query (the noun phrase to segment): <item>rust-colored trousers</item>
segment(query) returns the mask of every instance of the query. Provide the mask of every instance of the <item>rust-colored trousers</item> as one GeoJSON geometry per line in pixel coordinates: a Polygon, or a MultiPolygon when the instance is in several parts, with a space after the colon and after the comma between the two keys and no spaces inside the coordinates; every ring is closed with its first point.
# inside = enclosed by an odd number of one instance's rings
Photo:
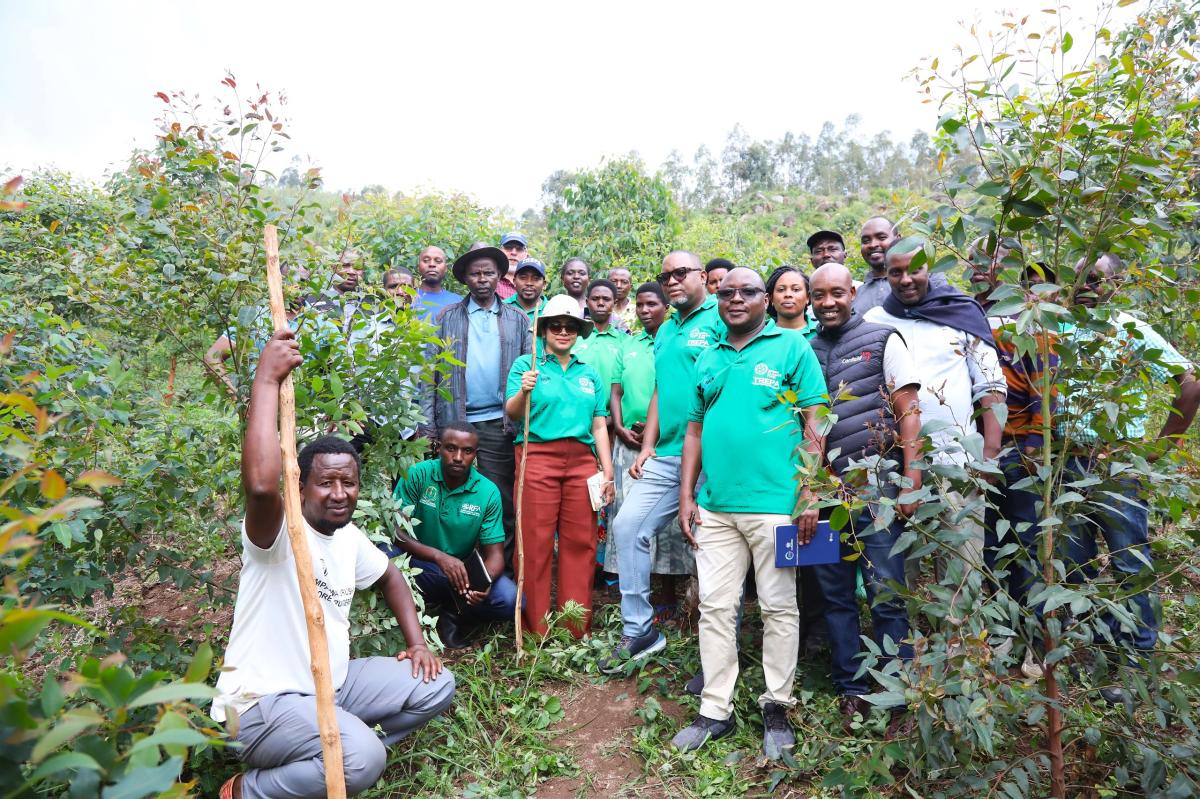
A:
{"type": "MultiPolygon", "coordinates": [[[[545,618],[551,604],[552,570],[556,530],[558,538],[557,610],[573,599],[587,610],[583,625],[571,625],[571,633],[578,639],[590,628],[598,530],[596,513],[591,507],[586,482],[597,470],[595,457],[588,446],[574,439],[561,439],[550,442],[530,442],[520,517],[524,555],[524,595],[523,618],[527,629],[544,635],[548,629],[545,618]]],[[[519,475],[521,466],[521,448],[516,446],[516,463],[519,475]]]]}

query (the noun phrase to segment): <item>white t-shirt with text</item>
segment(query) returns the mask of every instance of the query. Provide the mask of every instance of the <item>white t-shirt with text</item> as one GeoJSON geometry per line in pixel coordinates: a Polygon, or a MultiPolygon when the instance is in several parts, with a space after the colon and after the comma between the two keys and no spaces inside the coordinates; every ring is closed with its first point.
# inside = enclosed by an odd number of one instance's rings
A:
{"type": "MultiPolygon", "coordinates": [[[[306,622],[290,543],[285,522],[270,549],[259,548],[247,537],[244,520],[242,526],[243,564],[240,575],[231,634],[224,661],[226,669],[217,680],[218,697],[214,700],[211,715],[217,722],[225,721],[227,707],[232,707],[240,714],[252,707],[262,696],[287,692],[315,695],[306,622]]],[[[383,576],[389,559],[352,523],[326,536],[305,523],[314,576],[323,611],[334,691],[345,681],[349,659],[349,613],[354,591],[369,588],[383,576]]]]}

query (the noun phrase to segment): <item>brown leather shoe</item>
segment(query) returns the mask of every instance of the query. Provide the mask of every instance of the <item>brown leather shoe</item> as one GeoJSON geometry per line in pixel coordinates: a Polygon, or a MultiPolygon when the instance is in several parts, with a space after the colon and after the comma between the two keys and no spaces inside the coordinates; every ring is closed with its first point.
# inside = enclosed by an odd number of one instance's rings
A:
{"type": "Polygon", "coordinates": [[[842,717],[842,730],[845,735],[851,736],[856,733],[851,726],[857,713],[864,722],[869,716],[872,707],[862,696],[854,695],[845,695],[839,698],[839,711],[842,717]]]}

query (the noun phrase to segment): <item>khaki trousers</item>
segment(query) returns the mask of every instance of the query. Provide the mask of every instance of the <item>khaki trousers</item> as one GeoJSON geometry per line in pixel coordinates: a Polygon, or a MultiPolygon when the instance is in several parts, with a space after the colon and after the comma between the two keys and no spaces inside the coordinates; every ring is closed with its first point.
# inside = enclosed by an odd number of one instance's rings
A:
{"type": "Polygon", "coordinates": [[[700,549],[695,553],[699,588],[699,644],[705,683],[700,706],[700,714],[723,721],[733,714],[733,700],[739,669],[736,636],[736,616],[741,603],[746,572],[753,563],[764,630],[762,654],[766,691],[759,699],[760,705],[771,702],[790,707],[795,703],[792,694],[799,645],[799,615],[796,598],[796,572],[794,568],[776,568],[774,527],[792,523],[787,515],[742,513],[723,513],[702,508],[701,522],[694,534],[700,549]]]}

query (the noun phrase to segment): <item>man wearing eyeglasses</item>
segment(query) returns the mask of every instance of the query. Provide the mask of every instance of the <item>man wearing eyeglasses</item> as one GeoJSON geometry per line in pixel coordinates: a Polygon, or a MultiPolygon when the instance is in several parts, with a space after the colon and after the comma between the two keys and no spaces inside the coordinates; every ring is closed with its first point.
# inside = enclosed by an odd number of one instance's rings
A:
{"type": "Polygon", "coordinates": [[[531,352],[531,335],[528,316],[517,306],[500,301],[496,294],[497,281],[509,266],[504,252],[493,246],[466,252],[453,263],[453,275],[468,288],[468,297],[446,308],[438,317],[438,337],[451,340],[450,354],[462,365],[452,366],[447,373],[435,373],[432,381],[424,386],[421,405],[426,421],[420,432],[435,441],[448,423],[464,419],[474,427],[478,435],[476,468],[499,488],[503,509],[506,564],[511,568],[514,523],[513,508],[513,488],[515,473],[514,439],[516,430],[504,412],[505,383],[513,362],[520,356],[531,352]]]}
{"type": "Polygon", "coordinates": [[[677,250],[666,257],[658,279],[676,313],[660,327],[654,341],[655,365],[655,388],[650,400],[640,451],[628,473],[633,480],[611,528],[617,545],[623,628],[621,639],[614,651],[600,661],[599,668],[603,673],[619,673],[630,660],[641,660],[665,647],[666,639],[653,625],[653,607],[650,600],[651,540],[677,516],[682,450],[690,392],[695,383],[694,365],[698,356],[709,348],[724,331],[725,326],[718,315],[716,298],[707,293],[704,268],[696,254],[677,250]]]}
{"type": "Polygon", "coordinates": [[[528,257],[527,240],[524,235],[516,232],[509,232],[502,237],[500,246],[507,258],[508,264],[507,268],[501,275],[498,281],[496,294],[502,300],[507,300],[517,293],[515,276],[519,264],[528,257]]]}
{"type": "Polygon", "coordinates": [[[688,752],[734,730],[733,701],[738,673],[736,623],[747,568],[754,568],[764,631],[762,651],[765,691],[759,699],[764,723],[763,752],[768,759],[779,759],[796,741],[786,714],[795,703],[792,693],[800,643],[795,570],[776,567],[776,527],[796,524],[799,543],[807,544],[816,532],[817,510],[807,483],[802,482],[799,504],[795,484],[802,463],[795,434],[802,427],[809,466],[817,469],[824,447],[818,410],[828,402],[821,365],[806,339],[794,331],[779,328],[767,315],[768,300],[761,275],[743,266],[729,271],[717,293],[719,315],[727,327],[696,360],[680,471],[679,516],[682,532],[695,552],[700,598],[699,645],[705,679],[698,718],[673,738],[673,745],[688,752]],[[694,500],[693,495],[702,468],[708,477],[694,500]]]}
{"type": "Polygon", "coordinates": [[[827,230],[819,230],[808,238],[806,242],[810,252],[810,258],[813,268],[818,268],[827,263],[833,263],[844,264],[847,256],[843,237],[835,231],[827,230]]]}

